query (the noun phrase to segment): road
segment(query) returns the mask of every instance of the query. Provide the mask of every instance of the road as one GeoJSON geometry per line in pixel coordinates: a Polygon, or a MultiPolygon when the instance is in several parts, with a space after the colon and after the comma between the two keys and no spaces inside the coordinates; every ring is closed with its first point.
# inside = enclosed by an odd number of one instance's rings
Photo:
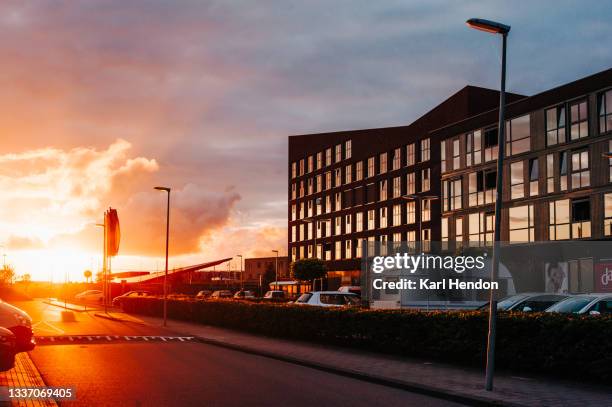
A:
{"type": "MultiPolygon", "coordinates": [[[[436,406],[459,406],[451,402],[325,372],[285,362],[201,343],[187,342],[137,342],[121,340],[106,344],[47,345],[38,347],[29,355],[49,386],[72,386],[76,388],[77,401],[65,402],[68,406],[308,406],[436,406]]],[[[29,312],[44,335],[51,335],[48,331],[58,329],[71,334],[150,335],[167,335],[172,333],[159,327],[110,321],[95,317],[90,313],[78,313],[77,322],[62,323],[57,308],[38,302],[16,304],[29,312]]]]}

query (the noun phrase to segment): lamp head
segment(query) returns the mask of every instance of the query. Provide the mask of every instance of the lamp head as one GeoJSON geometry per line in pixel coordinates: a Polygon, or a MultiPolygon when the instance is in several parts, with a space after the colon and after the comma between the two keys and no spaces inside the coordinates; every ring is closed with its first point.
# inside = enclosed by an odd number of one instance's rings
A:
{"type": "Polygon", "coordinates": [[[474,29],[491,33],[498,34],[506,35],[510,31],[511,27],[507,25],[493,21],[484,19],[476,18],[472,18],[466,21],[466,23],[469,27],[474,29]]]}

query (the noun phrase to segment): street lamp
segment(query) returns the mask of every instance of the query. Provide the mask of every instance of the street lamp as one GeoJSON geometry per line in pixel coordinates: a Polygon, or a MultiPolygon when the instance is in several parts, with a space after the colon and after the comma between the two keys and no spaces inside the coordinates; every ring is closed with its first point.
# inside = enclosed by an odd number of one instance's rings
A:
{"type": "Polygon", "coordinates": [[[276,253],[275,273],[275,284],[277,291],[278,289],[278,261],[279,251],[277,250],[272,250],[273,253],[276,253]]]}
{"type": "Polygon", "coordinates": [[[235,256],[238,257],[240,257],[240,274],[241,286],[241,290],[244,290],[244,281],[243,277],[244,273],[243,268],[243,256],[240,254],[239,254],[235,256]]]}
{"type": "Polygon", "coordinates": [[[106,234],[106,214],[104,217],[104,223],[96,223],[95,226],[103,228],[103,263],[102,267],[103,287],[103,293],[104,310],[107,314],[107,298],[108,294],[107,279],[107,252],[106,239],[107,241],[106,234]]]}
{"type": "MultiPolygon", "coordinates": [[[[502,51],[501,74],[500,97],[498,132],[498,147],[496,193],[494,227],[494,242],[492,256],[491,282],[497,281],[499,265],[499,243],[501,239],[501,222],[502,200],[503,176],[503,164],[505,140],[504,134],[505,126],[505,92],[506,70],[506,51],[507,35],[512,27],[496,22],[482,19],[475,18],[467,20],[466,24],[471,28],[495,34],[500,34],[502,37],[502,51]]],[[[493,286],[490,291],[488,331],[487,352],[487,357],[485,379],[485,389],[492,392],[493,386],[493,379],[495,352],[496,325],[497,302],[495,298],[493,286]]]]}
{"type": "Polygon", "coordinates": [[[163,191],[167,192],[167,202],[166,237],[165,260],[165,270],[163,286],[163,326],[165,327],[167,324],[167,288],[168,266],[169,237],[170,205],[170,196],[171,188],[167,187],[154,187],[155,190],[163,191]]]}

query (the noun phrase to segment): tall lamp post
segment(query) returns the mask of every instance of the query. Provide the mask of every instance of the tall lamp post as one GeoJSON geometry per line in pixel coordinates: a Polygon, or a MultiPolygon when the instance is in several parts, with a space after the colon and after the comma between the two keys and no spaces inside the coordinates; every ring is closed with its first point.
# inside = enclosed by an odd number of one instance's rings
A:
{"type": "MultiPolygon", "coordinates": [[[[507,37],[511,27],[497,22],[475,18],[467,20],[466,24],[471,28],[502,36],[502,52],[500,98],[498,132],[498,147],[496,193],[494,227],[494,240],[492,258],[491,282],[497,280],[499,265],[499,246],[500,242],[502,201],[503,175],[503,164],[505,141],[505,92],[506,70],[506,49],[507,37]]],[[[490,293],[487,350],[487,355],[485,379],[485,388],[488,392],[493,390],[493,379],[495,352],[497,304],[493,288],[491,288],[490,293]]]]}
{"type": "Polygon", "coordinates": [[[272,250],[272,252],[276,254],[275,271],[275,287],[277,291],[278,289],[278,263],[279,251],[277,250],[272,250]]]}
{"type": "Polygon", "coordinates": [[[107,247],[106,243],[107,239],[106,232],[106,214],[104,217],[104,223],[96,223],[95,226],[102,227],[104,232],[103,239],[103,262],[102,266],[103,288],[103,293],[104,310],[106,314],[107,312],[107,254],[107,247]]]}
{"type": "Polygon", "coordinates": [[[170,210],[170,196],[171,188],[167,187],[154,187],[155,190],[163,191],[167,192],[167,204],[166,235],[165,262],[165,271],[163,283],[163,326],[165,327],[167,324],[167,288],[168,266],[169,238],[169,232],[170,210]]]}
{"type": "Polygon", "coordinates": [[[240,254],[239,254],[235,256],[238,257],[240,257],[240,274],[241,290],[244,290],[244,280],[243,275],[244,277],[243,262],[243,256],[240,254]]]}

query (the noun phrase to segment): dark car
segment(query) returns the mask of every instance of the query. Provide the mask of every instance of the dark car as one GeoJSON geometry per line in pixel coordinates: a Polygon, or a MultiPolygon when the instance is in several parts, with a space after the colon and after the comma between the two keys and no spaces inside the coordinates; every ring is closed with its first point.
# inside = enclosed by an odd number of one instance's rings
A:
{"type": "Polygon", "coordinates": [[[5,328],[0,327],[0,372],[6,371],[14,367],[15,358],[16,350],[16,338],[14,334],[9,330],[5,328]]]}
{"type": "MultiPolygon", "coordinates": [[[[567,294],[535,293],[523,293],[509,296],[502,299],[497,303],[497,309],[500,311],[511,311],[534,312],[542,312],[557,303],[571,296],[567,294]]],[[[488,302],[479,309],[488,309],[489,307],[488,302]]]]}

